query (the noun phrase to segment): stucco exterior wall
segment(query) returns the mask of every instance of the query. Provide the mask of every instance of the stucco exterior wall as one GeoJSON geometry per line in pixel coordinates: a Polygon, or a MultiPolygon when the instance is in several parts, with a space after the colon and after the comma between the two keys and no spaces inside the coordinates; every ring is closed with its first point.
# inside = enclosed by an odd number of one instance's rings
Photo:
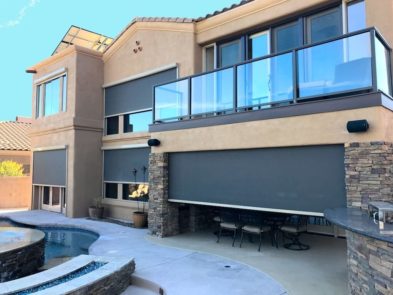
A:
{"type": "Polygon", "coordinates": [[[295,146],[335,144],[350,142],[391,141],[393,136],[388,130],[392,128],[393,113],[382,107],[367,108],[336,112],[325,113],[257,121],[190,129],[153,133],[153,137],[161,140],[161,145],[152,149],[153,153],[160,153],[182,151],[216,150],[295,146]],[[365,133],[348,133],[345,126],[349,120],[367,119],[371,128],[365,133]]]}
{"type": "Polygon", "coordinates": [[[133,24],[124,34],[104,55],[104,60],[105,64],[104,71],[104,84],[113,83],[131,76],[172,64],[177,63],[180,77],[194,74],[196,71],[200,71],[199,62],[201,54],[200,50],[195,42],[194,27],[193,23],[142,22],[133,24]],[[134,53],[133,49],[142,47],[142,51],[134,53]],[[136,41],[140,42],[140,46],[136,44],[136,41]]]}
{"type": "MultiPolygon", "coordinates": [[[[86,216],[88,206],[93,204],[93,199],[100,195],[100,186],[102,166],[100,149],[103,127],[103,98],[102,94],[103,74],[103,64],[101,55],[92,51],[73,46],[54,56],[36,66],[37,72],[33,79],[39,79],[61,68],[67,68],[67,111],[58,113],[54,115],[33,120],[31,133],[32,149],[44,149],[63,146],[67,146],[67,177],[66,198],[67,204],[66,215],[72,217],[86,216]]],[[[35,88],[33,98],[33,116],[35,113],[35,88]]]]}
{"type": "Polygon", "coordinates": [[[31,204],[31,195],[32,185],[30,176],[24,176],[22,177],[0,177],[0,209],[9,208],[30,208],[31,204]]]}

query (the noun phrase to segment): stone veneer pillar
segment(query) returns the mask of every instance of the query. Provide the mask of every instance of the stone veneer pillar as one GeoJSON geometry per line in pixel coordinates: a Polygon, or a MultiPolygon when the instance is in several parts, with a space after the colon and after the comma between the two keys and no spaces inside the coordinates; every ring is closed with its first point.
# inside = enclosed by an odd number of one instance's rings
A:
{"type": "Polygon", "coordinates": [[[384,142],[370,142],[368,143],[350,143],[345,145],[345,160],[346,180],[347,202],[347,207],[366,209],[369,201],[393,201],[393,144],[384,142]]]}
{"type": "Polygon", "coordinates": [[[163,237],[175,235],[179,233],[179,209],[177,204],[168,202],[168,154],[164,153],[151,153],[149,157],[149,201],[148,222],[148,226],[151,233],[160,237],[163,237]]]}
{"type": "MultiPolygon", "coordinates": [[[[367,143],[350,143],[345,145],[345,162],[346,180],[347,206],[353,208],[359,208],[367,211],[369,201],[393,201],[393,144],[384,142],[369,142],[367,143]]],[[[393,294],[393,244],[370,238],[347,230],[347,246],[349,281],[349,294],[393,294]]]]}

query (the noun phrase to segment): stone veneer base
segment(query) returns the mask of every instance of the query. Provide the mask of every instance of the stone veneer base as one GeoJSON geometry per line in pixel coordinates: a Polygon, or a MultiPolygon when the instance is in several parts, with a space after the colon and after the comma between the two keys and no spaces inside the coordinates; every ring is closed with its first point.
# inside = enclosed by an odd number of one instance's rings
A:
{"type": "Polygon", "coordinates": [[[33,244],[28,245],[24,247],[2,253],[0,255],[0,283],[16,279],[33,274],[44,264],[44,259],[45,241],[43,237],[41,240],[33,244]]]}
{"type": "Polygon", "coordinates": [[[351,294],[380,294],[389,295],[393,294],[393,244],[368,237],[349,231],[347,231],[347,243],[349,275],[349,289],[351,294]]]}
{"type": "Polygon", "coordinates": [[[94,261],[99,262],[105,262],[105,265],[91,272],[61,284],[39,291],[40,295],[64,294],[81,295],[89,294],[93,295],[120,294],[131,284],[131,275],[135,269],[135,263],[133,259],[128,258],[85,255],[81,255],[65,263],[40,273],[8,282],[0,284],[0,295],[5,295],[12,294],[35,287],[40,286],[44,284],[63,277],[70,273],[83,267],[94,261]]]}

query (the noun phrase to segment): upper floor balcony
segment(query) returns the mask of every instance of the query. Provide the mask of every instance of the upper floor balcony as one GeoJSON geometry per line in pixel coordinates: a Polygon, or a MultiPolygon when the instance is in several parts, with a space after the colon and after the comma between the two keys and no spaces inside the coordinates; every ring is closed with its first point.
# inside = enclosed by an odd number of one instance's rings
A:
{"type": "Polygon", "coordinates": [[[190,120],[199,118],[241,113],[247,111],[260,110],[300,104],[312,101],[318,101],[351,96],[364,93],[383,92],[386,96],[390,96],[392,91],[391,58],[391,48],[375,28],[369,28],[332,39],[300,47],[296,49],[251,60],[228,67],[183,78],[170,83],[159,85],[154,87],[153,120],[152,132],[159,125],[163,123],[190,120]]]}

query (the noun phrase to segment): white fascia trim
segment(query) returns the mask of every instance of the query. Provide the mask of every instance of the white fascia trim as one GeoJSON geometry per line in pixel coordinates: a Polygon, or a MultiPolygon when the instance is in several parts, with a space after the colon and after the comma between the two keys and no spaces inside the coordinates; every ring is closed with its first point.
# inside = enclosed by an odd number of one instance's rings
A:
{"type": "Polygon", "coordinates": [[[111,146],[105,146],[100,149],[102,150],[111,150],[128,149],[139,148],[150,147],[146,144],[129,144],[131,145],[127,145],[111,146]]]}
{"type": "Polygon", "coordinates": [[[34,84],[40,84],[45,81],[50,80],[58,76],[60,76],[67,73],[67,68],[63,68],[65,67],[58,69],[40,78],[33,81],[34,84]]]}
{"type": "Polygon", "coordinates": [[[45,184],[40,184],[34,183],[31,185],[36,186],[40,186],[51,187],[66,188],[66,186],[59,185],[45,184]]]}
{"type": "Polygon", "coordinates": [[[291,214],[302,215],[315,216],[319,216],[323,217],[324,215],[325,214],[319,212],[299,211],[293,210],[277,209],[271,208],[257,207],[245,206],[226,204],[216,203],[202,202],[185,200],[169,199],[168,200],[168,201],[177,203],[194,204],[199,205],[214,206],[232,208],[243,209],[247,210],[260,211],[271,212],[282,213],[291,214]]]}
{"type": "Polygon", "coordinates": [[[36,151],[43,151],[58,150],[67,149],[68,146],[67,145],[63,145],[61,146],[57,146],[45,147],[41,147],[35,148],[34,147],[33,152],[36,151]]]}
{"type": "Polygon", "coordinates": [[[144,77],[161,72],[167,70],[174,68],[178,68],[178,64],[177,63],[173,63],[165,66],[160,67],[150,70],[134,75],[127,77],[123,79],[119,80],[109,83],[103,85],[102,88],[105,88],[117,85],[123,83],[138,79],[144,77]]]}

